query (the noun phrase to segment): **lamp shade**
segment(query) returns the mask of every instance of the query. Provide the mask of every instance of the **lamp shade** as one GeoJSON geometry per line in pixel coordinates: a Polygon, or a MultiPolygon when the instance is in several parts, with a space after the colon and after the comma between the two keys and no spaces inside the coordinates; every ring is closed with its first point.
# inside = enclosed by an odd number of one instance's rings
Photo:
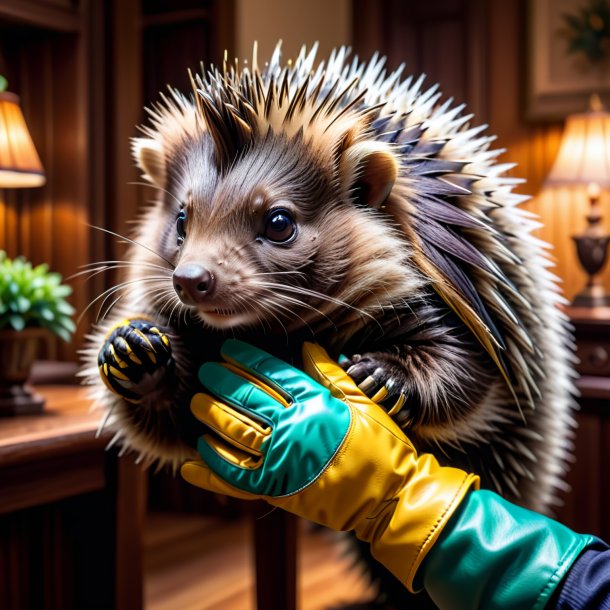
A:
{"type": "Polygon", "coordinates": [[[19,105],[19,98],[14,94],[7,92],[0,92],[0,188],[34,187],[43,185],[46,181],[44,171],[40,160],[33,143],[19,105]]]}
{"type": "Polygon", "coordinates": [[[598,109],[585,113],[571,115],[567,118],[558,155],[546,180],[547,185],[583,185],[595,184],[601,187],[610,187],[610,113],[598,109]]]}

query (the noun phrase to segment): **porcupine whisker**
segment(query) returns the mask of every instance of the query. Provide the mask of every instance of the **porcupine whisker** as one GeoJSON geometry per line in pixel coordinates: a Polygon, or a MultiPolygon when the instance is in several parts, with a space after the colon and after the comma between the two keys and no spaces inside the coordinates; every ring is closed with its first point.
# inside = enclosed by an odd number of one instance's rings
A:
{"type": "Polygon", "coordinates": [[[324,294],[317,291],[297,286],[288,286],[272,282],[260,282],[261,286],[279,291],[283,290],[302,295],[317,298],[354,311],[372,320],[376,318],[367,312],[341,300],[324,294]]]}
{"type": "Polygon", "coordinates": [[[167,317],[167,311],[175,302],[175,301],[171,294],[164,294],[166,295],[161,294],[157,299],[160,305],[159,315],[167,317]]]}
{"type": "Polygon", "coordinates": [[[166,266],[162,266],[154,263],[145,261],[139,262],[127,260],[103,260],[89,263],[83,265],[79,265],[78,269],[88,269],[93,270],[92,268],[99,266],[106,266],[108,269],[115,265],[128,266],[132,266],[138,268],[144,267],[157,269],[163,271],[171,271],[166,266]]]}
{"type": "MultiPolygon", "coordinates": [[[[105,319],[108,314],[120,299],[126,297],[128,293],[122,293],[112,302],[101,316],[99,314],[102,310],[107,299],[110,295],[105,298],[100,306],[96,322],[105,319]]],[[[133,304],[137,304],[141,302],[145,298],[149,299],[150,297],[160,291],[168,289],[163,281],[163,285],[158,288],[148,291],[144,294],[137,295],[135,299],[133,299],[133,304]]],[[[138,281],[144,281],[143,279],[138,281]]],[[[150,278],[151,280],[154,278],[150,278]]]]}
{"type": "MultiPolygon", "coordinates": [[[[125,265],[107,265],[98,268],[94,268],[75,273],[70,276],[66,278],[66,281],[70,281],[79,277],[86,275],[84,282],[85,281],[89,281],[94,277],[104,272],[118,269],[133,268],[141,268],[146,265],[135,266],[125,265]]],[[[171,274],[168,274],[167,278],[171,278],[171,274]]]]}
{"type": "Polygon", "coordinates": [[[102,309],[104,304],[105,300],[102,303],[98,312],[98,316],[96,318],[96,323],[100,321],[100,320],[104,320],[113,308],[121,299],[125,295],[121,294],[115,299],[114,299],[106,309],[102,315],[100,315],[102,309]]]}
{"type": "Polygon", "coordinates": [[[170,288],[165,288],[165,291],[160,290],[157,299],[160,304],[159,315],[165,315],[165,311],[172,305],[176,302],[177,298],[176,294],[174,290],[170,288]]]}
{"type": "Polygon", "coordinates": [[[165,295],[170,297],[175,294],[173,288],[169,288],[167,285],[163,284],[156,288],[154,288],[144,294],[137,295],[136,302],[139,303],[143,299],[149,299],[156,300],[159,295],[165,295]]]}
{"type": "MultiPolygon", "coordinates": [[[[277,308],[284,310],[286,312],[285,316],[289,319],[292,317],[296,317],[303,322],[303,323],[310,331],[314,335],[313,330],[307,321],[291,309],[284,305],[269,297],[266,298],[269,304],[277,308]]],[[[284,295],[276,295],[281,297],[284,295]]]]}
{"type": "MultiPolygon", "coordinates": [[[[275,295],[276,298],[279,298],[291,304],[303,307],[318,314],[326,319],[332,326],[336,328],[336,327],[332,321],[324,312],[312,305],[306,302],[291,296],[282,294],[278,292],[275,295]]],[[[291,310],[284,306],[284,308],[292,314],[300,319],[306,324],[308,323],[306,321],[291,310]]],[[[276,301],[276,307],[278,304],[276,301]]]]}
{"type": "Polygon", "coordinates": [[[170,312],[169,316],[168,317],[168,321],[172,322],[171,321],[172,317],[176,309],[180,307],[181,305],[181,301],[178,299],[176,299],[176,301],[173,307],[170,312]]]}
{"type": "MultiPolygon", "coordinates": [[[[270,303],[268,304],[263,301],[260,304],[264,311],[265,311],[274,318],[277,322],[283,329],[286,335],[287,341],[289,337],[288,331],[286,327],[281,320],[281,318],[268,306],[274,304],[270,303]]],[[[258,319],[258,314],[256,314],[258,319]]]]}
{"type": "Polygon", "coordinates": [[[284,286],[280,284],[261,282],[260,285],[270,288],[276,291],[276,295],[281,296],[284,300],[307,308],[316,312],[325,318],[333,328],[337,328],[336,324],[320,309],[313,306],[301,300],[281,293],[282,289],[298,294],[305,294],[305,296],[311,296],[318,297],[320,300],[343,307],[357,313],[360,317],[369,318],[382,329],[380,324],[376,318],[367,312],[361,309],[339,300],[308,289],[301,289],[300,287],[284,286]]]}
{"type": "Polygon", "coordinates": [[[131,185],[144,186],[156,189],[167,194],[171,197],[181,206],[183,205],[183,202],[179,199],[172,193],[168,190],[156,184],[139,181],[133,181],[126,184],[131,185]]]}
{"type": "Polygon", "coordinates": [[[125,269],[136,268],[134,269],[149,268],[158,271],[163,270],[168,272],[168,277],[171,277],[171,273],[169,269],[154,265],[138,264],[140,265],[122,264],[117,264],[113,265],[102,265],[98,267],[94,267],[72,274],[65,279],[69,281],[88,274],[88,275],[85,279],[87,281],[99,274],[108,271],[119,269],[125,269]]]}
{"type": "Polygon", "coordinates": [[[77,321],[77,325],[79,324],[86,313],[98,300],[106,298],[115,292],[136,283],[143,283],[153,281],[158,281],[162,280],[164,281],[168,278],[153,277],[152,278],[134,279],[125,281],[109,288],[93,299],[81,313],[77,321]]]}
{"type": "Polygon", "coordinates": [[[86,279],[90,279],[99,273],[116,269],[125,269],[134,268],[139,269],[143,267],[160,271],[167,271],[170,278],[171,274],[171,270],[166,267],[152,263],[138,263],[130,261],[99,261],[95,263],[89,263],[85,265],[79,265],[78,269],[83,269],[83,271],[79,271],[67,277],[66,280],[68,281],[89,273],[92,274],[86,279]]]}
{"type": "Polygon", "coordinates": [[[186,306],[183,306],[183,317],[185,326],[189,325],[188,324],[188,316],[190,308],[186,306]]]}
{"type": "Polygon", "coordinates": [[[251,277],[265,276],[288,275],[300,275],[307,278],[307,274],[301,271],[295,270],[286,270],[288,271],[283,271],[261,272],[255,272],[251,273],[251,277]]]}
{"type": "Polygon", "coordinates": [[[84,275],[89,274],[85,281],[87,281],[96,275],[112,268],[108,265],[104,265],[99,267],[91,269],[84,270],[73,274],[67,277],[66,276],[66,281],[70,281],[84,275]]]}
{"type": "Polygon", "coordinates": [[[87,224],[88,227],[107,233],[134,245],[141,247],[146,250],[158,257],[162,260],[166,262],[170,266],[172,270],[175,269],[175,265],[153,249],[137,241],[115,232],[105,228],[89,224],[87,224]]]}
{"type": "MultiPolygon", "coordinates": [[[[117,298],[112,301],[102,315],[101,313],[103,308],[106,301],[110,295],[107,296],[102,302],[98,311],[98,314],[96,318],[96,323],[100,321],[105,319],[106,317],[117,303],[123,298],[127,296],[127,294],[123,292],[117,298]]],[[[134,305],[138,303],[146,296],[147,298],[151,293],[147,291],[146,295],[140,295],[136,297],[133,301],[134,305]]]]}

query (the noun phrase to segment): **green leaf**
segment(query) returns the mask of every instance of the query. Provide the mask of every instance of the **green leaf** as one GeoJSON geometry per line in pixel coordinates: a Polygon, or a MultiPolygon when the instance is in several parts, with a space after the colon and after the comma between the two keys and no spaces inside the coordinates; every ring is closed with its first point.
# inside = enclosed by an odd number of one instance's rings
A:
{"type": "Polygon", "coordinates": [[[25,327],[25,321],[23,317],[15,314],[11,314],[8,318],[9,321],[14,330],[19,331],[23,330],[25,327]]]}
{"type": "Polygon", "coordinates": [[[30,301],[26,298],[22,296],[19,296],[17,300],[17,309],[20,313],[24,313],[28,311],[30,309],[31,305],[30,301]]]}
{"type": "Polygon", "coordinates": [[[68,285],[61,285],[54,289],[53,293],[56,298],[62,298],[68,296],[73,293],[72,292],[72,288],[68,285]]]}
{"type": "Polygon", "coordinates": [[[58,317],[57,319],[57,323],[70,333],[72,333],[76,330],[76,326],[74,322],[69,318],[65,317],[58,317]]]}
{"type": "Polygon", "coordinates": [[[60,338],[66,342],[70,342],[71,336],[71,334],[66,330],[59,326],[57,326],[53,328],[53,332],[59,336],[60,338]]]}
{"type": "Polygon", "coordinates": [[[48,265],[43,263],[34,267],[27,259],[20,257],[10,260],[4,251],[0,251],[0,328],[13,328],[18,331],[30,326],[45,326],[67,341],[75,328],[71,317],[76,311],[64,298],[72,293],[72,287],[62,284],[62,274],[49,271],[48,265]]]}
{"type": "Polygon", "coordinates": [[[41,318],[47,321],[52,321],[55,319],[55,315],[53,311],[48,307],[41,307],[38,312],[41,318]]]}
{"type": "Polygon", "coordinates": [[[56,305],[56,310],[60,313],[64,315],[69,316],[74,315],[75,311],[74,307],[64,300],[59,300],[56,305]]]}

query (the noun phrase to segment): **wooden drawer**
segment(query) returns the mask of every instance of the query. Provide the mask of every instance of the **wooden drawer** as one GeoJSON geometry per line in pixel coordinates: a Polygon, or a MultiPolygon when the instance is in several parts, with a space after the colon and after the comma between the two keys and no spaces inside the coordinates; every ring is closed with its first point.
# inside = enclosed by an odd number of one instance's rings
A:
{"type": "Polygon", "coordinates": [[[610,376],[610,341],[605,341],[600,339],[596,340],[590,339],[580,339],[577,344],[577,356],[579,360],[577,367],[578,372],[583,375],[604,376],[610,376]]]}

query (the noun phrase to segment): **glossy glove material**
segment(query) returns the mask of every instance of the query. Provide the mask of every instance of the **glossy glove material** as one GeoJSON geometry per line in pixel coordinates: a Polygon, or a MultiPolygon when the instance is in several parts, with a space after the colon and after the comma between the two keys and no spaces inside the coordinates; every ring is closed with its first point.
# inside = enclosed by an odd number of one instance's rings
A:
{"type": "Polygon", "coordinates": [[[561,524],[544,516],[513,505],[489,490],[471,492],[446,527],[422,566],[423,580],[426,589],[435,603],[444,610],[461,609],[507,610],[542,609],[581,551],[596,540],[593,536],[577,534],[561,524]]]}
{"type": "Polygon", "coordinates": [[[432,455],[418,457],[412,445],[386,413],[362,393],[341,368],[318,346],[306,344],[303,353],[306,370],[313,378],[258,349],[230,339],[223,346],[222,354],[228,364],[207,363],[200,368],[200,381],[215,397],[197,394],[190,405],[194,415],[215,432],[200,438],[198,448],[203,460],[184,464],[181,473],[187,481],[204,488],[242,498],[263,498],[271,504],[334,529],[355,531],[358,537],[370,543],[374,555],[412,590],[417,569],[468,490],[478,484],[478,478],[457,469],[440,467],[432,455]]]}

